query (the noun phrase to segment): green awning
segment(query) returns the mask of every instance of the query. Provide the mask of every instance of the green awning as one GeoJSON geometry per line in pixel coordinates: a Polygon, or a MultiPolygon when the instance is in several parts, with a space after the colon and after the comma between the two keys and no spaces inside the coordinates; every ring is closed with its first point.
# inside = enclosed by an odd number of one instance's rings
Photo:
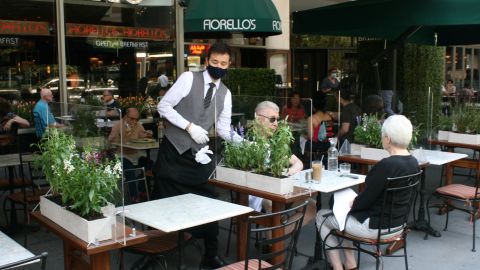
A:
{"type": "Polygon", "coordinates": [[[438,45],[463,45],[480,43],[480,11],[480,0],[358,0],[356,1],[293,13],[293,34],[314,34],[344,36],[352,36],[395,40],[411,26],[423,26],[406,42],[412,42],[426,44],[435,44],[436,40],[438,45]]]}
{"type": "Polygon", "coordinates": [[[224,36],[233,33],[242,33],[247,36],[268,36],[282,34],[281,21],[278,12],[271,0],[190,0],[184,19],[184,31],[187,37],[195,36],[198,37],[207,37],[224,36]]]}

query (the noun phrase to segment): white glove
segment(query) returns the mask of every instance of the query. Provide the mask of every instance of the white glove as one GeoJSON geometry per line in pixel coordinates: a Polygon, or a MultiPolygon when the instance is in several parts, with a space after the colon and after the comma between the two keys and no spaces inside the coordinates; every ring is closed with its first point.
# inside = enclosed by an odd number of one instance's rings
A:
{"type": "Polygon", "coordinates": [[[207,164],[211,162],[211,158],[206,154],[212,154],[214,153],[210,150],[208,145],[199,150],[196,154],[195,157],[196,162],[199,163],[203,164],[207,164]]]}
{"type": "Polygon", "coordinates": [[[191,123],[190,127],[187,130],[193,140],[198,144],[203,144],[209,141],[208,135],[208,132],[201,127],[192,123],[191,123]]]}

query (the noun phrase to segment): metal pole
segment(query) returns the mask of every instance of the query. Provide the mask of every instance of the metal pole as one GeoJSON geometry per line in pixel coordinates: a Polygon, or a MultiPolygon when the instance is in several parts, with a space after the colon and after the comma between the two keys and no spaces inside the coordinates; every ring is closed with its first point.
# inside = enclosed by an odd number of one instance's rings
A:
{"type": "Polygon", "coordinates": [[[177,75],[177,79],[184,71],[184,8],[179,4],[181,0],[177,0],[176,2],[175,0],[176,23],[176,51],[177,75]]]}
{"type": "Polygon", "coordinates": [[[64,7],[64,0],[56,0],[56,13],[57,35],[57,40],[58,60],[59,84],[60,102],[65,103],[62,107],[62,116],[67,110],[67,104],[66,106],[67,98],[66,70],[66,64],[65,41],[65,30],[64,7]]]}

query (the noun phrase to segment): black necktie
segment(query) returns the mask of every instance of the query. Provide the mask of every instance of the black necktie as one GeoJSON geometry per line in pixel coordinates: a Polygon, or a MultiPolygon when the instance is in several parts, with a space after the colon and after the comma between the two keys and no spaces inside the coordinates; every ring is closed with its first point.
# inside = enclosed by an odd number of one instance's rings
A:
{"type": "Polygon", "coordinates": [[[213,83],[209,83],[210,86],[205,97],[204,102],[204,109],[208,108],[210,106],[213,92],[213,90],[215,86],[216,85],[212,82],[213,83]]]}

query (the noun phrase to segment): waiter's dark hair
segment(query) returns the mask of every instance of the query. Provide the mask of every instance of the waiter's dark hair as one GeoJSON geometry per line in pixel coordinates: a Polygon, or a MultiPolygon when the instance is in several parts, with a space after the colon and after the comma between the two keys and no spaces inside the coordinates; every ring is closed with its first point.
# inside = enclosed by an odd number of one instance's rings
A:
{"type": "Polygon", "coordinates": [[[212,45],[208,51],[207,56],[209,59],[212,53],[223,54],[229,54],[227,55],[231,56],[231,50],[230,46],[225,43],[218,41],[212,45]]]}

